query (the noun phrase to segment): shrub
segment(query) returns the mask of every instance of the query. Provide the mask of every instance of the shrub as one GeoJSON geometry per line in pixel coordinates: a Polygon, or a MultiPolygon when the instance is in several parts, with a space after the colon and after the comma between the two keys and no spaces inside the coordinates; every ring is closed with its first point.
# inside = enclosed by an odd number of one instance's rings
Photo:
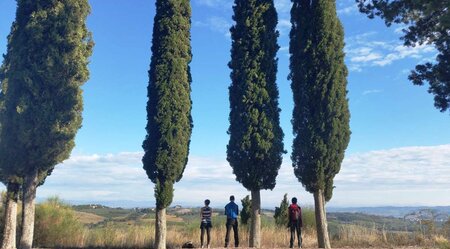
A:
{"type": "Polygon", "coordinates": [[[43,203],[36,206],[36,213],[35,234],[34,239],[37,246],[55,247],[70,246],[79,246],[82,241],[85,234],[85,229],[81,223],[78,220],[75,213],[70,206],[61,201],[58,197],[52,197],[43,203]]]}

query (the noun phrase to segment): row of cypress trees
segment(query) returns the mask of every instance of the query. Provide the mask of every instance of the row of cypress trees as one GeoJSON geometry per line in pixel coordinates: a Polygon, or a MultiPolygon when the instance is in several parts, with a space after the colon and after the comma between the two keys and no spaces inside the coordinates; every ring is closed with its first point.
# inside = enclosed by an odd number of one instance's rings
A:
{"type": "MultiPolygon", "coordinates": [[[[23,190],[24,217],[20,248],[31,248],[34,223],[34,201],[38,184],[43,182],[57,164],[68,158],[74,145],[74,136],[81,125],[82,99],[80,86],[88,79],[87,65],[93,44],[85,23],[90,8],[86,0],[44,1],[18,0],[16,18],[8,38],[8,48],[0,72],[1,89],[0,96],[0,167],[1,179],[7,186],[7,218],[2,248],[15,248],[15,220],[17,212],[18,191],[23,190]]],[[[295,135],[292,158],[296,175],[308,191],[314,193],[320,247],[329,247],[324,204],[331,199],[334,175],[338,173],[350,135],[348,107],[346,96],[346,70],[343,60],[343,29],[336,15],[335,1],[323,0],[293,0],[292,15],[290,76],[295,104],[292,121],[295,135]]],[[[261,236],[260,223],[260,189],[273,189],[284,152],[283,135],[279,122],[278,91],[276,83],[278,43],[277,16],[273,0],[235,0],[233,19],[235,23],[231,29],[232,42],[230,67],[231,71],[229,143],[227,147],[227,158],[238,181],[251,192],[252,208],[250,247],[260,247],[261,236]]],[[[191,78],[189,64],[192,58],[190,41],[191,9],[189,0],[157,0],[152,43],[152,55],[149,73],[146,137],[143,143],[145,154],[143,158],[144,169],[154,185],[157,211],[155,242],[156,249],[166,248],[166,232],[165,209],[172,203],[174,183],[181,179],[187,163],[192,126],[190,90],[191,78]]]]}
{"type": "MultiPolygon", "coordinates": [[[[291,157],[295,174],[306,190],[314,194],[317,229],[319,247],[330,248],[326,219],[325,204],[332,196],[334,177],[339,171],[350,136],[348,103],[346,86],[347,69],[344,63],[344,35],[342,26],[336,14],[336,2],[332,0],[292,0],[290,43],[290,78],[295,103],[292,121],[295,138],[291,157]]],[[[232,41],[231,60],[228,65],[231,70],[231,84],[229,88],[230,114],[230,125],[228,131],[230,138],[227,148],[227,158],[238,181],[251,192],[251,222],[250,247],[261,247],[261,229],[260,212],[261,206],[260,189],[274,189],[284,151],[283,139],[284,134],[280,126],[278,99],[279,95],[276,83],[277,61],[276,55],[279,48],[277,41],[279,34],[276,28],[278,20],[273,0],[235,0],[233,8],[235,24],[230,28],[232,41]]],[[[152,53],[149,75],[147,114],[147,135],[143,145],[145,152],[143,163],[148,176],[155,185],[155,194],[157,210],[155,248],[161,249],[166,248],[166,233],[165,210],[173,200],[173,184],[180,180],[187,163],[190,137],[192,129],[190,86],[191,80],[189,66],[191,59],[190,35],[191,13],[189,0],[157,0],[153,34],[152,53]]]]}

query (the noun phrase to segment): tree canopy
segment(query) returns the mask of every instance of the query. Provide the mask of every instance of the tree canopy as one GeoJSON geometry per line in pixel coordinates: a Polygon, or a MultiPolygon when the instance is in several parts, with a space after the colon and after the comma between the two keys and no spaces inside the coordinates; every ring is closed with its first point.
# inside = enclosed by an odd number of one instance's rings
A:
{"type": "Polygon", "coordinates": [[[151,181],[156,184],[155,189],[156,204],[160,208],[165,208],[171,204],[173,197],[173,184],[181,179],[188,160],[189,147],[193,124],[191,114],[191,77],[189,64],[192,58],[190,41],[191,9],[189,0],[157,0],[156,5],[156,14],[154,20],[151,63],[149,73],[147,112],[147,135],[143,143],[144,155],[142,160],[147,174],[151,181]]]}
{"type": "Polygon", "coordinates": [[[46,1],[42,0],[17,0],[18,7],[15,20],[12,26],[8,41],[7,51],[0,71],[1,97],[0,164],[3,168],[3,173],[9,175],[24,175],[33,169],[43,172],[48,172],[57,164],[68,158],[74,145],[74,138],[81,125],[83,108],[81,87],[89,78],[88,59],[92,52],[93,43],[85,22],[90,10],[87,0],[46,1]]]}
{"type": "Polygon", "coordinates": [[[233,19],[235,23],[230,30],[232,41],[230,69],[232,82],[229,88],[230,112],[230,125],[228,131],[230,138],[227,148],[227,159],[232,167],[237,180],[248,190],[273,189],[276,183],[276,177],[282,161],[284,135],[279,123],[278,90],[276,83],[277,61],[276,54],[279,48],[277,41],[279,34],[276,28],[278,20],[273,0],[235,0],[233,19]]]}
{"type": "Polygon", "coordinates": [[[335,1],[323,0],[314,1],[304,0],[295,0],[291,12],[292,29],[290,33],[290,66],[291,72],[289,76],[292,82],[291,86],[294,97],[294,106],[292,122],[294,133],[293,151],[291,156],[295,174],[299,180],[309,192],[313,193],[318,190],[323,190],[326,200],[331,199],[334,186],[333,181],[334,177],[339,171],[350,136],[349,121],[350,117],[347,96],[347,69],[344,63],[344,35],[343,28],[336,14],[335,1]]]}

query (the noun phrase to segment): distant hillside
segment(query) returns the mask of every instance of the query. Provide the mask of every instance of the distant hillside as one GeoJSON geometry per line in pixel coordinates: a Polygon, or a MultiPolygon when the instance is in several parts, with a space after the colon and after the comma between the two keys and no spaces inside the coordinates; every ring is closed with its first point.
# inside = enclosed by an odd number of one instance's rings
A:
{"type": "Polygon", "coordinates": [[[334,213],[329,213],[327,218],[331,224],[348,224],[357,225],[365,227],[379,230],[394,231],[406,231],[411,232],[420,230],[418,223],[410,220],[406,220],[402,218],[387,217],[383,216],[372,215],[360,213],[350,213],[336,212],[334,213]]]}
{"type": "Polygon", "coordinates": [[[432,213],[440,220],[450,217],[450,206],[444,206],[428,207],[424,206],[410,207],[399,207],[387,206],[385,207],[361,207],[339,208],[335,208],[331,207],[326,210],[329,212],[337,212],[356,213],[360,213],[374,215],[389,217],[402,218],[410,217],[412,220],[412,217],[419,217],[426,220],[430,213],[432,213]],[[413,215],[417,213],[419,215],[413,215]]]}

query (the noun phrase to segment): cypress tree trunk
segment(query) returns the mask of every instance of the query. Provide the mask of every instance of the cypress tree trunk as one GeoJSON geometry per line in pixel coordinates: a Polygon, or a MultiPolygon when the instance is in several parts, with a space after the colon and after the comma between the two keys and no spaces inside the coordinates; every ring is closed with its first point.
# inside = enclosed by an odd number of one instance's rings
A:
{"type": "Polygon", "coordinates": [[[251,247],[260,248],[261,246],[261,220],[260,213],[261,205],[260,190],[252,190],[251,192],[252,204],[251,225],[249,241],[249,246],[251,247]]]}
{"type": "Polygon", "coordinates": [[[22,232],[19,249],[32,249],[34,231],[35,213],[35,205],[36,191],[38,183],[38,170],[34,169],[30,174],[25,177],[25,181],[23,187],[23,203],[22,218],[23,216],[22,223],[22,232]]]}
{"type": "Polygon", "coordinates": [[[155,241],[154,248],[157,249],[166,249],[166,236],[167,232],[166,223],[166,208],[158,208],[157,206],[156,211],[155,234],[155,241]]]}
{"type": "Polygon", "coordinates": [[[326,216],[325,205],[325,200],[324,196],[323,191],[319,189],[314,192],[315,210],[316,226],[318,241],[318,247],[321,248],[331,248],[328,232],[326,216]]]}
{"type": "Polygon", "coordinates": [[[17,216],[17,204],[18,200],[19,184],[9,182],[7,185],[6,204],[4,218],[4,223],[3,238],[1,248],[4,249],[16,249],[16,238],[17,216]]]}

